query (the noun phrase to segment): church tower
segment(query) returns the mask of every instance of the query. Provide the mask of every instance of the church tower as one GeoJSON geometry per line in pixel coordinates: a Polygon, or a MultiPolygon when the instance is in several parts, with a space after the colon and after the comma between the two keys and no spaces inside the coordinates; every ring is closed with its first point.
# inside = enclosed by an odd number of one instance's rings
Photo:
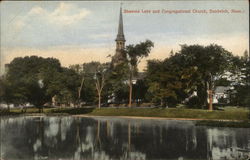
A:
{"type": "Polygon", "coordinates": [[[125,45],[125,40],[126,42],[123,30],[123,21],[122,12],[122,8],[120,8],[120,14],[119,18],[118,31],[116,39],[115,38],[116,44],[116,50],[115,54],[112,58],[112,64],[114,67],[124,62],[127,58],[126,59],[126,54],[124,53],[125,45]]]}

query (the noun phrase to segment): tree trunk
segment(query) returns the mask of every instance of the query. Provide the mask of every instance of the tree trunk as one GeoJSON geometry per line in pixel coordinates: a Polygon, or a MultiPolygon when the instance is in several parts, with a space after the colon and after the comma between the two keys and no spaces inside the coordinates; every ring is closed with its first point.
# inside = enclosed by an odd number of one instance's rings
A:
{"type": "Polygon", "coordinates": [[[212,90],[210,89],[208,90],[209,98],[209,111],[212,111],[213,109],[213,104],[212,106],[213,100],[212,90]]]}
{"type": "Polygon", "coordinates": [[[163,99],[161,97],[161,101],[160,106],[163,107],[163,99]]]}
{"type": "Polygon", "coordinates": [[[127,106],[131,107],[132,103],[132,90],[133,92],[132,87],[133,87],[132,80],[132,71],[130,72],[129,83],[129,105],[127,106]]]}
{"type": "Polygon", "coordinates": [[[212,81],[212,77],[211,77],[209,82],[208,83],[208,90],[209,104],[208,105],[209,111],[212,111],[213,109],[213,97],[212,88],[213,90],[212,81]]]}
{"type": "Polygon", "coordinates": [[[81,103],[81,99],[80,101],[82,88],[83,87],[84,77],[82,77],[81,84],[79,88],[78,89],[78,107],[80,107],[81,103]]]}
{"type": "Polygon", "coordinates": [[[99,103],[98,104],[98,108],[101,108],[101,95],[102,94],[98,93],[98,99],[99,103]]]}
{"type": "Polygon", "coordinates": [[[209,104],[207,100],[208,100],[209,96],[208,91],[209,90],[208,85],[208,83],[205,79],[204,81],[205,85],[204,96],[204,107],[206,108],[208,105],[209,104]]]}

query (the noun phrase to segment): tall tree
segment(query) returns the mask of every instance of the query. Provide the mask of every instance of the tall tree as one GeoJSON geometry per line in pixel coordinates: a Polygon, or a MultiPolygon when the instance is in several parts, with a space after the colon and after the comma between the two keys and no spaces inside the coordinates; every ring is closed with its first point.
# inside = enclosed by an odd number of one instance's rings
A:
{"type": "Polygon", "coordinates": [[[250,61],[249,56],[247,50],[244,53],[243,57],[235,57],[233,62],[232,60],[232,69],[230,70],[234,71],[233,73],[236,73],[231,77],[236,77],[235,79],[231,79],[235,82],[232,82],[232,86],[234,87],[236,92],[232,93],[235,94],[231,99],[232,104],[237,105],[248,107],[250,107],[250,91],[249,93],[250,87],[250,61]],[[235,71],[235,70],[238,71],[236,72],[235,71]],[[234,80],[236,79],[237,81],[234,80]]]}
{"type": "Polygon", "coordinates": [[[182,62],[184,57],[180,55],[175,55],[168,58],[167,58],[163,61],[156,60],[152,60],[148,61],[146,76],[146,78],[148,85],[148,97],[150,97],[152,102],[159,103],[162,107],[167,106],[172,107],[176,106],[177,103],[179,103],[189,96],[195,89],[194,81],[200,76],[197,72],[197,68],[193,67],[182,67],[180,62],[182,62]]]}
{"type": "Polygon", "coordinates": [[[126,61],[122,61],[124,62],[120,63],[114,67],[111,64],[109,75],[108,73],[106,84],[107,88],[109,88],[107,92],[108,92],[108,95],[109,103],[126,103],[128,100],[127,92],[128,94],[127,84],[125,83],[128,79],[128,75],[129,71],[128,62],[126,61]]]}
{"type": "Polygon", "coordinates": [[[129,76],[129,102],[128,106],[131,107],[132,101],[133,85],[132,81],[134,76],[137,72],[138,68],[137,69],[139,62],[140,64],[141,59],[148,56],[151,50],[151,49],[154,45],[152,41],[148,40],[144,41],[146,42],[142,42],[138,44],[134,45],[128,45],[125,50],[128,56],[129,76]]]}
{"type": "Polygon", "coordinates": [[[227,67],[229,63],[228,63],[230,59],[232,56],[232,54],[220,46],[215,44],[212,44],[208,46],[194,45],[186,46],[188,45],[182,45],[179,54],[181,54],[185,56],[185,65],[197,67],[197,71],[201,74],[201,80],[198,85],[197,88],[197,92],[198,96],[203,104],[204,105],[208,104],[207,103],[207,96],[208,98],[207,90],[210,94],[209,95],[210,101],[209,106],[209,110],[213,110],[212,105],[212,91],[214,86],[214,82],[216,78],[217,77],[223,73],[227,67]]]}
{"type": "Polygon", "coordinates": [[[78,101],[77,99],[78,103],[78,107],[82,106],[81,105],[81,95],[83,87],[85,77],[84,74],[83,69],[83,65],[77,64],[69,66],[69,68],[74,70],[80,77],[81,79],[80,86],[78,88],[78,101]]]}
{"type": "Polygon", "coordinates": [[[70,103],[74,103],[76,98],[76,89],[78,84],[76,83],[79,78],[73,70],[66,68],[61,67],[60,63],[57,59],[51,58],[45,58],[34,56],[27,57],[21,58],[16,58],[9,64],[9,68],[8,72],[6,76],[6,81],[10,84],[6,86],[12,86],[8,89],[8,93],[12,93],[11,94],[12,103],[22,104],[23,103],[30,103],[36,106],[41,106],[50,101],[51,103],[52,97],[56,96],[58,100],[62,103],[68,104],[70,103]]]}
{"type": "Polygon", "coordinates": [[[37,106],[43,105],[43,104],[51,100],[51,95],[46,94],[46,90],[48,89],[48,85],[51,80],[53,74],[52,71],[56,71],[59,72],[61,68],[60,63],[58,60],[51,58],[43,58],[35,56],[31,56],[29,57],[19,58],[15,58],[9,65],[8,74],[7,72],[6,79],[14,89],[12,93],[13,99],[14,100],[15,98],[15,101],[20,101],[17,103],[25,103],[29,102],[37,106]]]}
{"type": "Polygon", "coordinates": [[[78,64],[70,66],[70,68],[76,71],[80,77],[79,82],[76,82],[79,84],[78,91],[78,105],[80,105],[80,102],[83,101],[86,103],[94,103],[96,96],[95,98],[96,87],[94,82],[93,84],[95,74],[97,69],[101,64],[100,62],[93,61],[91,62],[80,64],[78,64]]]}
{"type": "Polygon", "coordinates": [[[101,108],[101,99],[102,93],[105,83],[108,70],[108,65],[106,64],[103,64],[99,65],[96,69],[95,76],[94,76],[96,88],[98,96],[98,108],[101,108]]]}

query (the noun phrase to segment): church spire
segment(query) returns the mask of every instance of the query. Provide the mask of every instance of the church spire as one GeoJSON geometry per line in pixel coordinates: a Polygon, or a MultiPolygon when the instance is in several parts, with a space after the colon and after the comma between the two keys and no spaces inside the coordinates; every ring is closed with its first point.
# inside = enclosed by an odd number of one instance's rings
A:
{"type": "Polygon", "coordinates": [[[122,11],[122,7],[120,7],[120,15],[119,19],[118,32],[116,39],[116,41],[124,41],[125,43],[125,39],[123,29],[123,22],[122,11]]]}
{"type": "Polygon", "coordinates": [[[115,38],[116,44],[116,49],[115,54],[112,58],[112,62],[111,63],[113,67],[117,66],[117,65],[121,64],[127,60],[126,55],[124,51],[125,47],[125,40],[126,42],[123,30],[123,22],[122,11],[122,7],[120,7],[119,23],[118,28],[118,33],[116,39],[115,38]]]}

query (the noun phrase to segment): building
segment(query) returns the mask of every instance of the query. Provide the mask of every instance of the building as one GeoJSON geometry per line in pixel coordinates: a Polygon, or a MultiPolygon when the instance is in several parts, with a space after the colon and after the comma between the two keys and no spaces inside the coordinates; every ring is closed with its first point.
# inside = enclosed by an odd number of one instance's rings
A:
{"type": "Polygon", "coordinates": [[[228,90],[229,92],[232,88],[229,86],[217,86],[215,89],[213,97],[213,103],[216,104],[222,103],[226,103],[226,104],[230,102],[229,99],[230,98],[229,95],[228,90]]]}
{"type": "Polygon", "coordinates": [[[126,42],[123,30],[123,23],[122,8],[120,8],[119,22],[118,27],[118,31],[116,39],[115,38],[116,44],[116,49],[115,54],[112,58],[112,62],[111,63],[113,67],[115,67],[120,64],[121,64],[127,60],[126,54],[124,52],[125,46],[125,42],[126,42]]]}

